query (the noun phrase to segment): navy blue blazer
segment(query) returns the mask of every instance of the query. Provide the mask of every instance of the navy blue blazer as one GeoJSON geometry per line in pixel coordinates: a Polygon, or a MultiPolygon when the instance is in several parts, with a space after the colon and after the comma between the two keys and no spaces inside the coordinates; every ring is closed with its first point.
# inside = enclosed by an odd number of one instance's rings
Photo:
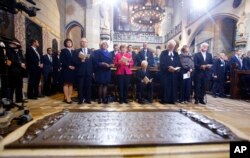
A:
{"type": "Polygon", "coordinates": [[[234,55],[235,56],[231,57],[229,62],[230,64],[230,69],[232,65],[232,64],[236,64],[237,68],[238,69],[242,69],[242,63],[238,60],[236,56],[234,55]]]}
{"type": "Polygon", "coordinates": [[[142,81],[145,77],[145,76],[150,79],[152,79],[152,76],[150,71],[146,70],[146,74],[142,69],[139,69],[138,71],[137,69],[136,76],[137,83],[141,83],[141,79],[142,81]]]}
{"type": "MultiPolygon", "coordinates": [[[[145,60],[145,52],[146,51],[142,50],[137,54],[136,59],[137,66],[140,66],[142,61],[145,60]]],[[[154,65],[154,60],[153,53],[148,50],[147,49],[147,54],[146,52],[148,64],[149,67],[153,67],[154,65]]]]}
{"type": "Polygon", "coordinates": [[[217,76],[217,80],[224,80],[226,76],[226,63],[225,61],[223,65],[223,63],[220,59],[216,59],[213,64],[213,76],[217,76]]]}
{"type": "Polygon", "coordinates": [[[242,69],[245,70],[250,70],[250,57],[245,57],[243,60],[243,65],[242,69]]]}
{"type": "Polygon", "coordinates": [[[53,66],[53,70],[54,74],[55,72],[59,72],[61,70],[61,66],[60,57],[56,56],[58,55],[53,55],[53,64],[52,62],[53,66]]]}
{"type": "Polygon", "coordinates": [[[209,73],[210,71],[210,69],[203,70],[201,69],[201,65],[205,65],[209,64],[212,65],[213,63],[213,59],[211,54],[210,53],[206,53],[206,58],[205,62],[201,52],[199,52],[194,55],[194,59],[195,73],[197,74],[202,73],[206,72],[204,73],[209,73]]]}
{"type": "Polygon", "coordinates": [[[26,51],[26,62],[27,70],[30,71],[37,72],[41,72],[41,67],[40,69],[39,64],[41,61],[41,56],[39,53],[39,58],[35,51],[32,47],[28,47],[26,51]]]}
{"type": "Polygon", "coordinates": [[[77,48],[73,54],[73,58],[74,64],[76,67],[76,74],[77,76],[92,75],[93,71],[94,64],[93,53],[91,50],[92,49],[87,49],[87,54],[91,55],[90,56],[90,58],[86,59],[85,60],[83,63],[79,57],[79,54],[82,50],[82,48],[79,48],[78,50],[77,48]]]}
{"type": "Polygon", "coordinates": [[[60,60],[62,65],[62,69],[64,70],[68,70],[72,71],[69,69],[69,66],[74,66],[73,57],[73,55],[74,51],[72,50],[70,54],[70,51],[66,48],[65,48],[61,50],[60,56],[60,60]]]}
{"type": "Polygon", "coordinates": [[[42,70],[44,74],[48,74],[52,72],[53,72],[53,58],[51,54],[52,61],[50,61],[48,55],[46,54],[47,55],[43,55],[41,59],[41,61],[43,64],[43,70],[42,70]]]}
{"type": "Polygon", "coordinates": [[[170,55],[169,57],[169,51],[167,50],[165,50],[161,53],[160,58],[160,71],[162,75],[166,75],[172,73],[168,71],[169,67],[170,66],[177,67],[181,67],[181,65],[179,56],[177,52],[173,52],[174,56],[173,55],[173,60],[172,60],[170,55]]]}

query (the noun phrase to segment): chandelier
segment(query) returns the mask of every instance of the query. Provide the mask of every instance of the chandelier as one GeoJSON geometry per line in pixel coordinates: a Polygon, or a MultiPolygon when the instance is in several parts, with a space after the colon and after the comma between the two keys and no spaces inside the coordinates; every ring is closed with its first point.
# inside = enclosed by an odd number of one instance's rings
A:
{"type": "Polygon", "coordinates": [[[157,5],[139,5],[137,6],[133,6],[131,16],[131,23],[136,26],[139,27],[151,27],[158,23],[160,23],[163,19],[165,13],[165,9],[157,5]]]}

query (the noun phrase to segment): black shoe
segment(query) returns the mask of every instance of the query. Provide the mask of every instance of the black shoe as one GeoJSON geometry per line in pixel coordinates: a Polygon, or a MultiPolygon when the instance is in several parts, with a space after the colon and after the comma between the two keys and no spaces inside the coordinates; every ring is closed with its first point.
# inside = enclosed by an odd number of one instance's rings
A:
{"type": "Polygon", "coordinates": [[[166,104],[166,102],[162,101],[159,102],[162,104],[166,104]]]}
{"type": "Polygon", "coordinates": [[[98,99],[98,104],[101,104],[102,102],[102,100],[100,99],[98,99]]]}
{"type": "Polygon", "coordinates": [[[39,95],[38,98],[42,98],[46,96],[43,95],[39,95]]]}
{"type": "Polygon", "coordinates": [[[212,96],[215,98],[217,98],[217,96],[215,95],[212,96]]]}
{"type": "Polygon", "coordinates": [[[207,104],[203,101],[205,100],[201,100],[198,102],[204,105],[207,104]]]}
{"type": "Polygon", "coordinates": [[[195,104],[199,104],[200,103],[196,100],[195,99],[195,104]]]}
{"type": "Polygon", "coordinates": [[[138,103],[140,104],[144,104],[144,101],[143,100],[139,100],[138,103]]]}
{"type": "Polygon", "coordinates": [[[30,97],[27,99],[36,100],[39,98],[35,97],[30,97]]]}
{"type": "Polygon", "coordinates": [[[126,100],[123,102],[126,104],[128,104],[128,101],[126,100]]]}
{"type": "Polygon", "coordinates": [[[84,101],[79,101],[78,103],[79,105],[84,103],[82,102],[84,101]]]}
{"type": "Polygon", "coordinates": [[[119,104],[123,104],[123,102],[121,101],[119,101],[119,104]]]}
{"type": "Polygon", "coordinates": [[[16,103],[28,103],[28,101],[24,100],[20,100],[16,101],[16,103]]]}
{"type": "Polygon", "coordinates": [[[72,104],[74,102],[70,101],[66,101],[67,104],[72,104]]]}
{"type": "Polygon", "coordinates": [[[84,103],[88,104],[91,104],[91,101],[88,100],[84,103]]]}

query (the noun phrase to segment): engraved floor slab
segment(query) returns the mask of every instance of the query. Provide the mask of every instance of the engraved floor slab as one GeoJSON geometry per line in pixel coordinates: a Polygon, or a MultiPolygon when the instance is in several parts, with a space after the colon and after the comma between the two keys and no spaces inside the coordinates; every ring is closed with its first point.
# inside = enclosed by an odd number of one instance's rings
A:
{"type": "Polygon", "coordinates": [[[87,147],[89,146],[94,147],[127,146],[162,145],[177,145],[192,144],[215,143],[223,143],[231,141],[236,141],[241,140],[236,135],[223,125],[202,115],[184,110],[174,111],[159,110],[145,111],[109,112],[104,112],[80,110],[65,111],[50,115],[38,121],[29,127],[25,134],[20,139],[13,143],[5,147],[8,148],[41,148],[54,147],[52,148],[87,147]]]}

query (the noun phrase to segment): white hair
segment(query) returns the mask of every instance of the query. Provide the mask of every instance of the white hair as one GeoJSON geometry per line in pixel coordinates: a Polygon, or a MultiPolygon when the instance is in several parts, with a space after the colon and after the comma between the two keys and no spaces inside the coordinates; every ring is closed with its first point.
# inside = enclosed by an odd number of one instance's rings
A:
{"type": "Polygon", "coordinates": [[[175,46],[176,46],[176,41],[172,39],[173,40],[171,40],[167,42],[167,46],[171,44],[175,46]]]}
{"type": "Polygon", "coordinates": [[[143,64],[147,65],[148,65],[148,64],[147,60],[143,60],[141,63],[141,65],[145,65],[143,64]]]}
{"type": "Polygon", "coordinates": [[[105,42],[107,45],[108,46],[109,46],[107,41],[105,40],[101,41],[100,40],[99,46],[102,46],[105,42]]]}
{"type": "Polygon", "coordinates": [[[201,48],[205,46],[208,47],[209,45],[209,44],[205,42],[201,44],[200,47],[201,48]]]}

